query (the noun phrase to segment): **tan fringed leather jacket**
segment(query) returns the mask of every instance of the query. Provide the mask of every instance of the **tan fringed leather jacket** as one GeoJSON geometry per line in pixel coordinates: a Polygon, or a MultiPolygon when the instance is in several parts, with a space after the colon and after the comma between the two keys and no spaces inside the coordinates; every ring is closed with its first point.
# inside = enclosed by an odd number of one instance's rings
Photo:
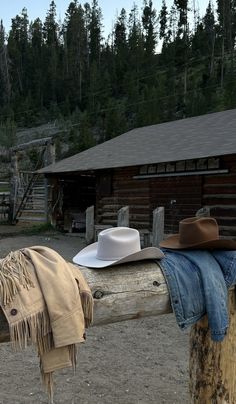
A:
{"type": "Polygon", "coordinates": [[[31,343],[35,344],[39,352],[42,377],[52,398],[52,372],[57,369],[76,365],[76,353],[75,344],[84,341],[85,329],[92,323],[93,307],[93,300],[91,292],[83,276],[78,267],[65,261],[58,253],[51,249],[43,246],[35,246],[11,252],[6,258],[0,260],[0,303],[9,325],[11,343],[15,349],[22,349],[31,343]]]}

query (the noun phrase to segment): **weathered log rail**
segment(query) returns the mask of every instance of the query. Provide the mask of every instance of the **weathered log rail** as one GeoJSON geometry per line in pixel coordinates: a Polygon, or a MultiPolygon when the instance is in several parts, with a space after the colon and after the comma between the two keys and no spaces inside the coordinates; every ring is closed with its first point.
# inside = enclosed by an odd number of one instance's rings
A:
{"type": "MultiPolygon", "coordinates": [[[[94,325],[100,325],[138,318],[170,313],[171,309],[167,286],[160,268],[156,262],[147,262],[143,263],[134,263],[116,267],[96,270],[85,268],[81,269],[90,286],[94,297],[94,325]]],[[[202,320],[192,327],[190,335],[190,404],[236,404],[236,374],[235,370],[236,356],[236,304],[235,289],[229,291],[229,303],[230,325],[227,335],[222,343],[212,342],[206,318],[202,320]]],[[[0,309],[0,342],[9,341],[9,332],[7,323],[2,311],[0,309]]]]}
{"type": "MultiPolygon", "coordinates": [[[[101,269],[97,269],[81,268],[82,271],[92,291],[94,298],[94,320],[93,325],[101,325],[148,316],[153,316],[171,312],[170,301],[166,283],[160,268],[156,262],[143,262],[101,269]]],[[[6,320],[4,315],[0,308],[0,342],[5,342],[9,341],[9,332],[6,320]]]]}

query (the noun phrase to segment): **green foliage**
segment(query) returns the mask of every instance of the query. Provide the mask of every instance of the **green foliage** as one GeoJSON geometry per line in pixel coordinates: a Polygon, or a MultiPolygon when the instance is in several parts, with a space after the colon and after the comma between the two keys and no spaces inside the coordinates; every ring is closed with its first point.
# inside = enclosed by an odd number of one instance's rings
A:
{"type": "Polygon", "coordinates": [[[236,14],[236,0],[216,0],[216,11],[209,1],[202,19],[194,13],[194,22],[191,12],[192,1],[186,0],[174,0],[168,9],[166,0],[162,0],[159,11],[155,9],[152,0],[143,0],[143,5],[141,10],[134,4],[130,14],[123,8],[115,19],[113,31],[107,39],[103,38],[102,13],[97,0],[83,4],[77,0],[72,0],[69,5],[63,23],[58,23],[56,2],[52,0],[44,22],[37,17],[33,22],[29,22],[26,9],[12,19],[12,25],[7,37],[2,22],[0,24],[0,145],[10,147],[15,143],[15,126],[28,127],[59,118],[65,125],[64,143],[68,143],[66,152],[64,146],[60,152],[60,157],[82,151],[98,143],[112,138],[136,126],[148,125],[224,109],[236,107],[236,70],[235,66],[236,14]]]}
{"type": "Polygon", "coordinates": [[[49,223],[42,223],[44,224],[31,225],[28,227],[22,227],[22,228],[20,232],[18,232],[18,234],[27,235],[31,235],[44,234],[50,236],[50,235],[54,236],[58,233],[57,232],[53,226],[49,223]]]}
{"type": "Polygon", "coordinates": [[[16,127],[14,122],[8,119],[5,123],[1,123],[0,126],[0,145],[5,147],[8,148],[9,148],[15,145],[16,139],[16,127]]]}

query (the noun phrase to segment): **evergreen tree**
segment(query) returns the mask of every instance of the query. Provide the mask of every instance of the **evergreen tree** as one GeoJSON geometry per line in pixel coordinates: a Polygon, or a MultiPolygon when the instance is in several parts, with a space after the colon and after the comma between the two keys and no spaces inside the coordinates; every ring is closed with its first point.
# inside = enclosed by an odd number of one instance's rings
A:
{"type": "Polygon", "coordinates": [[[43,28],[44,45],[43,50],[43,56],[44,82],[44,104],[48,105],[59,102],[58,95],[58,86],[57,88],[59,73],[58,69],[59,55],[59,26],[56,20],[56,5],[54,1],[51,1],[48,13],[47,13],[43,28]]]}
{"type": "Polygon", "coordinates": [[[64,43],[64,74],[67,91],[69,95],[70,103],[72,108],[79,104],[82,108],[83,88],[83,81],[86,76],[86,69],[87,47],[88,47],[87,40],[87,36],[85,24],[84,10],[82,6],[77,4],[77,0],[70,3],[67,11],[63,29],[64,43]]]}
{"type": "Polygon", "coordinates": [[[167,31],[168,13],[167,9],[166,2],[165,0],[162,0],[162,6],[159,15],[159,23],[160,27],[159,32],[159,38],[165,42],[163,43],[167,42],[167,36],[166,38],[167,31]]]}
{"type": "Polygon", "coordinates": [[[151,57],[155,54],[156,45],[157,43],[156,24],[156,11],[153,7],[153,3],[152,0],[146,1],[148,0],[144,0],[144,5],[142,17],[142,22],[144,34],[144,47],[148,63],[152,62],[151,61],[151,57]]]}
{"type": "Polygon", "coordinates": [[[92,0],[92,4],[90,17],[89,30],[89,52],[90,64],[96,63],[98,66],[100,63],[101,46],[102,32],[102,15],[100,7],[98,5],[98,1],[96,0],[92,0]]]}
{"type": "Polygon", "coordinates": [[[223,87],[224,83],[225,69],[227,69],[227,60],[228,58],[227,53],[230,54],[231,60],[231,70],[232,72],[234,62],[233,57],[233,53],[235,45],[236,29],[235,31],[236,25],[235,27],[236,17],[236,4],[235,0],[217,0],[217,9],[219,25],[219,36],[221,51],[221,66],[220,71],[221,83],[221,87],[223,87]]]}
{"type": "MultiPolygon", "coordinates": [[[[129,69],[126,76],[128,101],[132,103],[133,100],[139,101],[141,91],[139,78],[142,72],[142,67],[144,60],[144,43],[140,20],[139,21],[138,14],[138,8],[134,3],[134,6],[130,13],[128,23],[129,27],[128,40],[128,48],[129,52],[128,55],[129,65],[129,69]]],[[[129,114],[131,114],[134,123],[136,119],[135,116],[137,112],[137,109],[133,103],[130,108],[129,114]]]]}
{"type": "Polygon", "coordinates": [[[120,13],[120,15],[115,23],[114,30],[114,54],[115,74],[114,78],[117,84],[115,88],[115,94],[124,94],[126,82],[125,81],[125,75],[127,71],[128,65],[128,53],[127,30],[127,17],[125,9],[123,8],[120,13]]]}
{"type": "Polygon", "coordinates": [[[31,59],[31,75],[30,73],[31,81],[31,92],[33,100],[34,100],[35,108],[42,108],[43,104],[43,86],[42,84],[44,79],[43,62],[43,25],[40,19],[38,18],[30,24],[30,30],[29,28],[30,37],[31,59]]]}
{"type": "Polygon", "coordinates": [[[5,104],[9,105],[11,94],[11,88],[9,74],[9,62],[8,58],[6,45],[5,40],[5,31],[2,20],[0,22],[0,107],[2,107],[3,108],[5,104]]]}
{"type": "Polygon", "coordinates": [[[11,67],[10,71],[12,87],[12,91],[14,92],[17,102],[19,95],[27,96],[29,86],[28,79],[29,55],[28,32],[28,25],[29,23],[27,14],[27,10],[23,8],[21,15],[17,15],[12,21],[11,29],[9,33],[8,42],[7,48],[11,67]]]}

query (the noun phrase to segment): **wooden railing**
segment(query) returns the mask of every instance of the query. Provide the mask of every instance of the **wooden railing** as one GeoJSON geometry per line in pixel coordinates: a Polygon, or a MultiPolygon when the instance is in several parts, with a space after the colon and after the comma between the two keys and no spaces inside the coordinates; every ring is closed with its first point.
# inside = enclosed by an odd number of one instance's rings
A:
{"type": "MultiPolygon", "coordinates": [[[[80,268],[92,291],[94,299],[94,326],[96,326],[144,317],[167,314],[172,312],[167,286],[160,267],[156,262],[140,262],[102,269],[97,269],[80,268]]],[[[189,369],[190,389],[189,404],[220,404],[227,403],[232,404],[236,403],[236,379],[235,374],[236,352],[236,305],[235,290],[231,289],[229,293],[229,303],[230,325],[227,335],[222,342],[212,342],[206,317],[191,328],[190,337],[190,365],[189,369]]],[[[6,318],[0,309],[0,342],[9,341],[9,331],[6,318]]]]}

